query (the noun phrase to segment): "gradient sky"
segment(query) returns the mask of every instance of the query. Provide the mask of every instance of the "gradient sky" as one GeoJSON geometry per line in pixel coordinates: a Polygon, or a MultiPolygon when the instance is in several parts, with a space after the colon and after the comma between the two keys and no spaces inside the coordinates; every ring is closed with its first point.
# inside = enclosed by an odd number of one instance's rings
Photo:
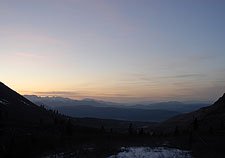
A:
{"type": "Polygon", "coordinates": [[[22,94],[34,94],[42,96],[62,96],[76,99],[91,98],[119,102],[134,102],[151,100],[156,101],[167,101],[172,100],[185,101],[190,100],[213,101],[222,95],[225,91],[225,0],[220,0],[0,0],[0,80],[22,94]]]}

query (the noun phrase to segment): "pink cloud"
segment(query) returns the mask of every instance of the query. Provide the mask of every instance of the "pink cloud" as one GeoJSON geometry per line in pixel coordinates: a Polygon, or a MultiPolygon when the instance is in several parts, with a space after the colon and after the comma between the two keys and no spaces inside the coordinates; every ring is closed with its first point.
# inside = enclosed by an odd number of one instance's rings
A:
{"type": "Polygon", "coordinates": [[[121,25],[121,30],[126,31],[138,31],[138,28],[134,26],[128,25],[123,25],[122,27],[121,25]]]}
{"type": "Polygon", "coordinates": [[[38,59],[43,58],[48,58],[48,56],[44,56],[31,53],[17,52],[19,53],[15,53],[15,55],[20,57],[27,58],[37,58],[35,59],[40,58],[38,59]]]}
{"type": "Polygon", "coordinates": [[[52,44],[59,44],[63,43],[59,40],[55,38],[53,38],[43,35],[32,34],[26,33],[22,33],[24,34],[19,34],[15,35],[15,39],[20,40],[31,41],[35,41],[47,43],[52,44]]]}
{"type": "Polygon", "coordinates": [[[7,54],[4,56],[2,57],[4,58],[3,61],[6,65],[11,66],[15,66],[30,65],[28,66],[36,65],[51,64],[53,65],[59,61],[60,57],[61,56],[55,55],[54,56],[48,55],[42,55],[45,53],[39,54],[41,53],[28,52],[18,51],[20,52],[15,52],[7,54]]]}
{"type": "Polygon", "coordinates": [[[19,51],[21,52],[16,52],[11,54],[4,57],[4,61],[7,65],[14,66],[23,64],[24,65],[41,65],[46,64],[51,65],[58,68],[70,68],[74,67],[74,64],[72,63],[66,62],[68,63],[62,62],[61,62],[63,58],[62,56],[54,54],[55,55],[44,55],[44,53],[40,54],[40,53],[29,52],[25,52],[19,51]]]}

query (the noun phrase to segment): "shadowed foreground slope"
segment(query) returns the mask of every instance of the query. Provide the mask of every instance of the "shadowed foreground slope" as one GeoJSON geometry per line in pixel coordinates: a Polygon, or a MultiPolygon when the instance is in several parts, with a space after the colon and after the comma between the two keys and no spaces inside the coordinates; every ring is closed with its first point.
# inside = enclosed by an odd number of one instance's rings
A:
{"type": "Polygon", "coordinates": [[[176,126],[182,129],[189,129],[193,127],[195,123],[197,125],[199,126],[195,128],[199,128],[199,130],[206,130],[210,128],[219,129],[222,127],[225,121],[225,93],[223,96],[216,101],[213,105],[206,107],[201,108],[198,110],[186,114],[178,115],[167,120],[159,124],[158,128],[161,129],[167,129],[167,131],[172,131],[174,130],[176,126]]]}
{"type": "Polygon", "coordinates": [[[164,137],[164,139],[168,141],[173,146],[177,148],[187,148],[192,151],[194,156],[204,158],[221,158],[225,156],[224,145],[225,147],[225,94],[220,98],[212,105],[208,107],[200,108],[199,110],[186,114],[176,116],[165,121],[155,126],[155,133],[157,133],[164,137]]]}

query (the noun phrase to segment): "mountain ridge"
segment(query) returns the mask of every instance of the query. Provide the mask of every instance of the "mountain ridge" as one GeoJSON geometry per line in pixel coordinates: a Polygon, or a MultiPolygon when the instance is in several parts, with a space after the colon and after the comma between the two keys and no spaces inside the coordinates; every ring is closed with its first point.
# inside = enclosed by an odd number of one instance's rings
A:
{"type": "MultiPolygon", "coordinates": [[[[40,97],[36,97],[37,101],[36,100],[36,104],[42,105],[43,104],[48,108],[53,108],[51,109],[57,110],[61,113],[72,117],[89,117],[105,119],[127,120],[134,121],[162,121],[167,119],[178,114],[180,113],[175,111],[164,109],[144,109],[132,108],[128,106],[107,104],[103,103],[99,103],[95,101],[91,100],[85,101],[69,100],[68,102],[64,101],[56,100],[55,98],[43,97],[45,98],[40,97]]],[[[31,99],[34,97],[33,95],[31,99]]],[[[25,96],[28,97],[29,99],[29,96],[25,96]]]]}
{"type": "Polygon", "coordinates": [[[90,105],[96,107],[107,107],[126,108],[130,108],[152,110],[162,110],[175,111],[181,113],[185,113],[193,111],[199,109],[199,108],[208,106],[209,104],[197,103],[199,104],[188,104],[181,102],[175,101],[161,102],[149,104],[148,105],[140,104],[133,105],[116,103],[110,102],[106,102],[104,101],[91,99],[75,100],[67,98],[59,97],[41,97],[34,95],[23,95],[27,98],[33,102],[39,104],[37,105],[44,104],[53,108],[56,106],[63,106],[59,104],[68,102],[70,106],[75,105],[73,106],[80,105],[90,105]],[[55,102],[54,105],[50,102],[55,102]],[[59,101],[58,103],[55,101],[59,101]]]}

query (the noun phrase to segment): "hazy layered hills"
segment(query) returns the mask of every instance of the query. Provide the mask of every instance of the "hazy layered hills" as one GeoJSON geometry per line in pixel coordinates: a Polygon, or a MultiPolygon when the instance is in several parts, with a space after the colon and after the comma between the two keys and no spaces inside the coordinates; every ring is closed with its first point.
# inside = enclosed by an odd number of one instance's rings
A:
{"type": "Polygon", "coordinates": [[[46,107],[51,108],[52,108],[59,111],[61,113],[74,117],[90,117],[94,118],[113,119],[121,120],[140,121],[162,121],[167,119],[178,114],[179,114],[179,112],[167,110],[165,109],[152,109],[136,108],[131,106],[127,106],[116,103],[112,103],[88,99],[82,100],[72,100],[67,98],[53,97],[38,97],[33,95],[31,96],[26,96],[28,95],[24,96],[37,104],[42,105],[43,103],[46,107]]]}
{"type": "Polygon", "coordinates": [[[39,97],[35,95],[25,95],[25,97],[38,105],[44,105],[48,108],[55,109],[64,114],[74,117],[89,117],[109,119],[127,120],[140,121],[162,121],[167,119],[180,113],[190,112],[196,110],[200,108],[209,105],[207,104],[186,104],[179,102],[164,102],[147,105],[138,104],[134,105],[130,105],[110,102],[106,102],[92,99],[74,100],[66,98],[58,97],[39,97]]]}
{"type": "Polygon", "coordinates": [[[75,100],[67,98],[61,97],[41,97],[34,95],[24,95],[24,97],[35,103],[37,103],[39,105],[43,104],[49,107],[55,107],[67,105],[69,106],[84,105],[91,105],[95,107],[107,107],[111,106],[116,107],[122,107],[124,106],[118,103],[108,102],[106,102],[98,100],[90,99],[87,98],[82,100],[75,100]]]}
{"type": "Polygon", "coordinates": [[[164,102],[154,103],[147,105],[143,105],[139,104],[132,106],[133,108],[150,109],[156,109],[165,110],[176,111],[182,113],[186,113],[194,111],[199,109],[200,108],[205,107],[210,105],[211,104],[203,103],[184,103],[176,101],[170,101],[168,102],[164,102]]]}
{"type": "Polygon", "coordinates": [[[201,108],[193,112],[192,112],[185,114],[178,115],[167,120],[161,123],[158,127],[160,129],[174,130],[177,125],[178,128],[187,129],[193,129],[195,125],[196,127],[197,128],[205,131],[211,129],[217,129],[217,130],[225,128],[225,94],[217,100],[213,105],[206,107],[201,108]]]}

